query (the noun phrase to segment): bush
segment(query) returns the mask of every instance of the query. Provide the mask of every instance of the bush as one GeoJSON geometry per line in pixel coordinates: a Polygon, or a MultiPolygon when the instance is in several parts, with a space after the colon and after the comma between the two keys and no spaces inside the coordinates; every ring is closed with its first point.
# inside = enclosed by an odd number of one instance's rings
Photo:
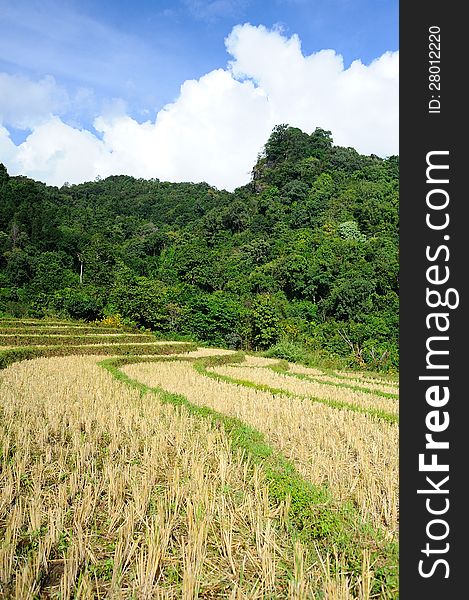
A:
{"type": "Polygon", "coordinates": [[[285,300],[277,295],[265,294],[258,294],[255,298],[250,311],[249,317],[251,328],[251,343],[255,349],[266,349],[277,341],[281,333],[281,321],[284,316],[284,308],[285,300]]]}
{"type": "Polygon", "coordinates": [[[289,362],[298,363],[311,367],[315,367],[327,369],[336,369],[345,368],[347,364],[345,360],[319,349],[310,349],[305,342],[294,341],[286,339],[283,339],[263,353],[264,356],[282,359],[289,362]]]}
{"type": "Polygon", "coordinates": [[[306,363],[308,360],[308,353],[302,345],[285,339],[280,341],[264,353],[265,356],[278,358],[297,363],[306,363]]]}
{"type": "Polygon", "coordinates": [[[89,321],[98,320],[103,316],[104,302],[97,289],[90,287],[84,287],[77,289],[65,288],[55,293],[50,300],[49,307],[54,309],[58,313],[66,315],[75,319],[81,319],[89,321]]]}
{"type": "Polygon", "coordinates": [[[215,345],[237,349],[241,347],[244,335],[245,309],[238,299],[231,295],[223,292],[215,292],[211,294],[200,294],[188,301],[188,310],[185,321],[185,328],[187,332],[193,334],[199,339],[215,345]]]}

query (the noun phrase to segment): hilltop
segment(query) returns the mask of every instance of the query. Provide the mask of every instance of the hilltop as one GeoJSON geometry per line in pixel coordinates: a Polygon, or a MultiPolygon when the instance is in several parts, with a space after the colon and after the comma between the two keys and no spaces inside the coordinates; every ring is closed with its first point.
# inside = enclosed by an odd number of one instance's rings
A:
{"type": "Polygon", "coordinates": [[[203,183],[170,183],[121,175],[82,184],[52,187],[22,176],[9,176],[4,166],[0,164],[0,314],[22,317],[58,316],[94,320],[113,315],[164,335],[187,336],[226,348],[271,349],[274,354],[292,360],[296,352],[341,357],[357,367],[396,369],[398,365],[398,157],[363,156],[353,149],[334,145],[330,133],[318,128],[310,135],[284,124],[275,127],[253,169],[250,183],[230,193],[203,183]]]}

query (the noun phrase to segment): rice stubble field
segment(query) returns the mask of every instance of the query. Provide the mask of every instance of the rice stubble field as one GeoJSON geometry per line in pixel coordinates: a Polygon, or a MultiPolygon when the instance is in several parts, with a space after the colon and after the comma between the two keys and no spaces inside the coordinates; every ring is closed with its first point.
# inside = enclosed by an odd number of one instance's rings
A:
{"type": "Polygon", "coordinates": [[[0,461],[0,598],[323,598],[338,599],[397,598],[398,489],[398,392],[394,382],[351,373],[326,373],[291,364],[283,374],[277,361],[260,356],[247,356],[221,349],[197,348],[195,344],[157,341],[154,336],[86,323],[0,319],[0,461]]]}

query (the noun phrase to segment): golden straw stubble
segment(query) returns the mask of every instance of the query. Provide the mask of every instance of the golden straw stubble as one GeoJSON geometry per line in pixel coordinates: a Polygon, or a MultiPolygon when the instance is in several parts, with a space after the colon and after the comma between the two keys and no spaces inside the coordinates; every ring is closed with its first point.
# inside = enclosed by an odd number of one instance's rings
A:
{"type": "MultiPolygon", "coordinates": [[[[293,541],[286,529],[286,506],[271,506],[262,470],[232,452],[225,432],[179,408],[161,404],[154,395],[143,395],[115,379],[96,364],[100,357],[69,357],[36,359],[12,365],[1,373],[1,410],[0,437],[2,468],[0,478],[0,523],[2,542],[0,553],[0,596],[7,598],[97,598],[193,598],[197,596],[261,599],[267,597],[307,598],[328,585],[325,573],[300,544],[293,541]]],[[[187,372],[179,363],[170,364],[176,375],[187,372]]]]}
{"type": "MultiPolygon", "coordinates": [[[[377,527],[384,528],[391,538],[396,538],[398,530],[398,428],[396,424],[386,422],[368,415],[329,407],[309,400],[278,394],[274,395],[252,388],[212,379],[197,373],[190,363],[178,361],[133,364],[123,367],[123,371],[131,377],[152,387],[160,386],[170,392],[182,394],[192,403],[212,408],[224,414],[236,417],[249,424],[265,434],[268,440],[296,465],[300,473],[312,483],[329,485],[338,502],[353,500],[364,518],[377,527]]],[[[234,372],[235,368],[222,367],[234,372]]]]}

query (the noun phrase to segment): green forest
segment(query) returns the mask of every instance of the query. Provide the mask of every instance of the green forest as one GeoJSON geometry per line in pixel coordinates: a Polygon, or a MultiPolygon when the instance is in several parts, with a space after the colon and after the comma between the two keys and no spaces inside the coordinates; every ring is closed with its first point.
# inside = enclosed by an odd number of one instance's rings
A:
{"type": "Polygon", "coordinates": [[[276,125],[252,169],[250,182],[230,193],[203,183],[172,183],[120,175],[81,184],[52,187],[23,176],[10,176],[0,163],[0,316],[29,317],[59,316],[90,321],[106,319],[151,330],[162,338],[189,338],[220,347],[248,350],[270,350],[273,356],[294,360],[306,356],[337,357],[354,367],[395,371],[398,367],[398,191],[399,157],[363,156],[353,149],[334,145],[330,132],[318,128],[310,135],[287,125],[276,125]]]}

